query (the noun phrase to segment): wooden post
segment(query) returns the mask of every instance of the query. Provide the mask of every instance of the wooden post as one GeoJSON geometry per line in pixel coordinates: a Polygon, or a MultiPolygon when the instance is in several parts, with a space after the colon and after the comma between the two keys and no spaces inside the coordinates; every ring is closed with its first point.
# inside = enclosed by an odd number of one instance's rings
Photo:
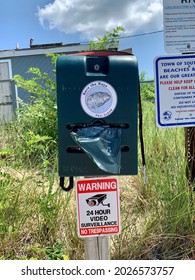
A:
{"type": "Polygon", "coordinates": [[[101,236],[99,237],[89,237],[85,239],[85,259],[88,260],[109,260],[110,258],[110,240],[108,236],[101,236]]]}
{"type": "MultiPolygon", "coordinates": [[[[110,240],[108,236],[101,236],[99,237],[91,237],[85,238],[85,259],[88,260],[109,260],[110,258],[110,240]]],[[[87,177],[84,178],[91,178],[91,176],[87,177]]]]}
{"type": "Polygon", "coordinates": [[[193,188],[191,184],[195,183],[195,127],[186,127],[185,130],[185,152],[187,161],[186,168],[186,176],[190,187],[195,190],[194,186],[193,188]]]}

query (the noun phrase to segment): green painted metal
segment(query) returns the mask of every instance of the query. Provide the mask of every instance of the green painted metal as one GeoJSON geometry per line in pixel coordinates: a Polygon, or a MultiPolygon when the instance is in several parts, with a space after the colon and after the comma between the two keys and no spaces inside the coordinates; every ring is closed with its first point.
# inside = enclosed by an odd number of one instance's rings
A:
{"type": "Polygon", "coordinates": [[[138,116],[138,66],[136,57],[128,54],[118,55],[116,51],[113,56],[108,53],[107,56],[105,51],[103,55],[95,54],[90,55],[86,54],[75,56],[62,56],[58,57],[56,70],[57,78],[57,96],[58,118],[58,138],[59,160],[59,176],[88,176],[111,175],[106,172],[98,168],[88,156],[78,148],[70,135],[71,129],[77,124],[89,124],[97,121],[122,127],[121,154],[121,164],[120,175],[136,175],[138,168],[138,153],[137,148],[138,136],[137,124],[138,116]],[[99,81],[111,85],[115,90],[117,97],[116,107],[111,114],[106,117],[96,118],[86,113],[81,104],[81,97],[83,90],[87,85],[99,81]]]}

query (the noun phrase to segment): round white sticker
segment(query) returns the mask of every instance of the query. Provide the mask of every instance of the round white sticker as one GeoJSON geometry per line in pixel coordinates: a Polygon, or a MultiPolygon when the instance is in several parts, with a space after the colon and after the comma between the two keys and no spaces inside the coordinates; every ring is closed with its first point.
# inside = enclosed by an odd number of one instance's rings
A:
{"type": "Polygon", "coordinates": [[[86,87],[82,90],[81,97],[81,104],[84,111],[89,115],[95,118],[104,118],[108,116],[115,110],[117,103],[117,95],[115,90],[109,83],[102,81],[94,81],[85,86],[86,87]]]}

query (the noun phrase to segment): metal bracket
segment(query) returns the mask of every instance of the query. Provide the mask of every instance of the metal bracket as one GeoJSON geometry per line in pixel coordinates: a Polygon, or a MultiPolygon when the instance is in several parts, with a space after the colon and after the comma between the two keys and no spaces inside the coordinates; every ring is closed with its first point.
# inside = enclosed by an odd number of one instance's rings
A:
{"type": "Polygon", "coordinates": [[[71,190],[74,186],[74,184],[73,177],[69,177],[69,186],[67,187],[64,186],[64,177],[60,177],[60,186],[63,190],[67,192],[71,190]]]}

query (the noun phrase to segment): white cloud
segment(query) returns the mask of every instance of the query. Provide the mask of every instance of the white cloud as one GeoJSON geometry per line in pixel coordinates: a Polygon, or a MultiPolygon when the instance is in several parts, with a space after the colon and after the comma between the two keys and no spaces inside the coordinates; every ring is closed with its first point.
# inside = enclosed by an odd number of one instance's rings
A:
{"type": "Polygon", "coordinates": [[[99,36],[119,25],[122,25],[125,29],[125,35],[132,35],[141,32],[148,32],[162,29],[162,0],[95,0],[53,0],[55,1],[41,8],[38,8],[38,14],[39,20],[42,25],[50,28],[51,29],[57,29],[68,34],[80,32],[83,39],[92,39],[98,35],[99,36]]]}

